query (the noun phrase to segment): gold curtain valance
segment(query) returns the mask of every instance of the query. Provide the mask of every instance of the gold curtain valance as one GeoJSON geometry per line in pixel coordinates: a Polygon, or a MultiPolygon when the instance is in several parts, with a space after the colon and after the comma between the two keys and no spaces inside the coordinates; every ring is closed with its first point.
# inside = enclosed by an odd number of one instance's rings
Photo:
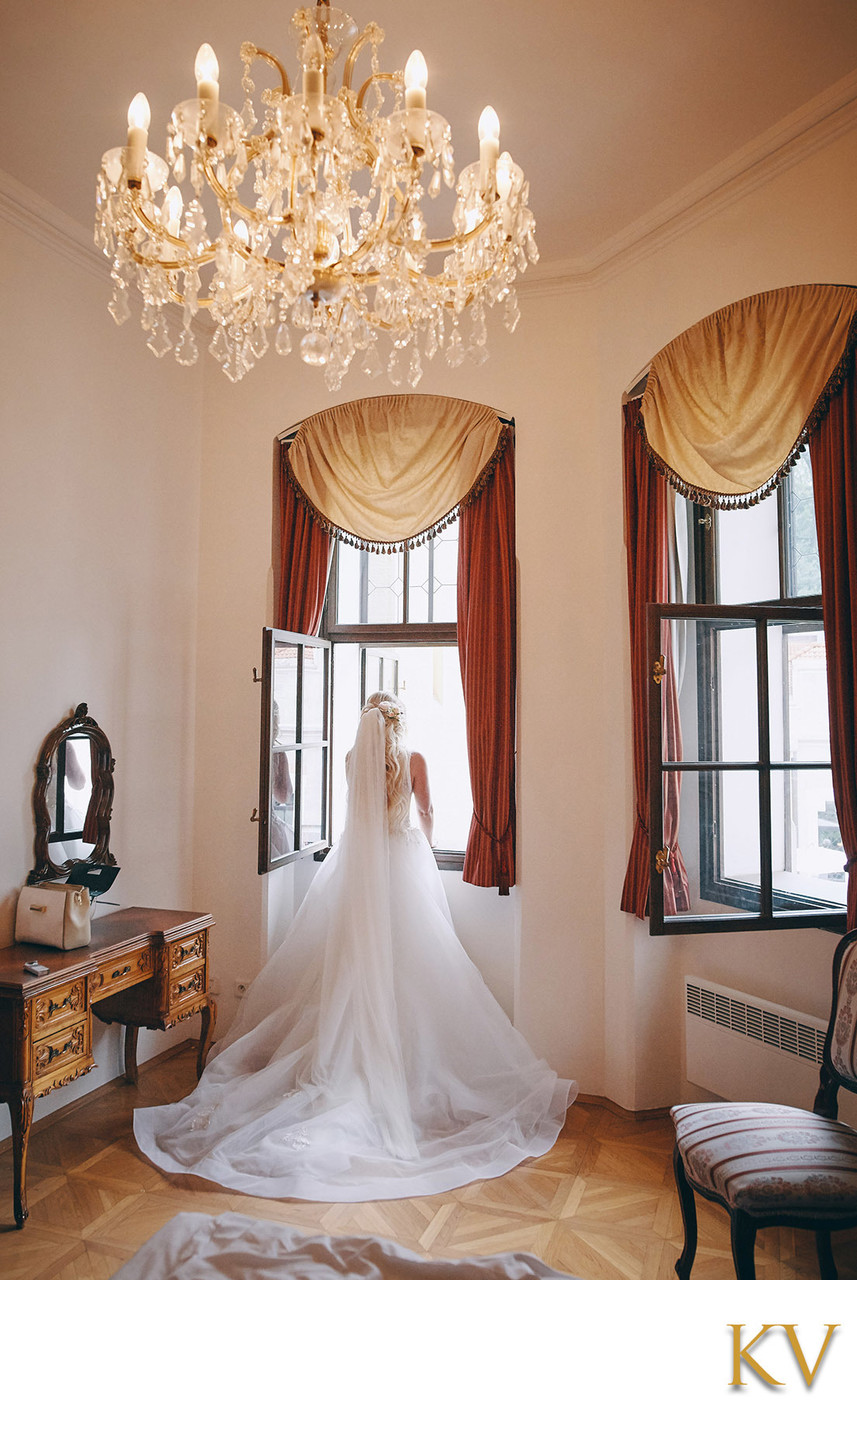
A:
{"type": "Polygon", "coordinates": [[[391,551],[425,541],[454,518],[460,507],[476,496],[492,475],[510,434],[493,409],[467,401],[431,395],[390,395],[351,402],[328,409],[304,421],[283,453],[283,473],[324,529],[358,546],[391,551]]]}
{"type": "Polygon", "coordinates": [[[760,293],[715,312],[673,340],[652,361],[639,416],[648,449],[657,467],[679,492],[708,507],[747,507],[771,493],[807,440],[830,395],[841,380],[845,360],[856,335],[857,290],[843,286],[806,285],[760,293]]]}

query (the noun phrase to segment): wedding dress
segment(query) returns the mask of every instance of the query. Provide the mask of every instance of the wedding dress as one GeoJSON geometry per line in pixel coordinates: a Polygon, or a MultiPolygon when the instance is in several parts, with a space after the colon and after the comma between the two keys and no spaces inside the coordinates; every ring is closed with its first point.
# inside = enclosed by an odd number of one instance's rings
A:
{"type": "Polygon", "coordinates": [[[238,1020],[214,1050],[197,1088],[179,1104],[135,1111],[134,1130],[139,1147],[162,1170],[200,1175],[224,1187],[257,1196],[356,1202],[434,1194],[508,1171],[526,1158],[544,1154],[554,1143],[578,1088],[536,1057],[486,987],[455,934],[434,856],[424,834],[408,826],[389,832],[386,793],[384,716],[374,707],[363,714],[349,764],[349,795],[345,832],[320,868],[285,939],[245,995],[238,1020]]]}

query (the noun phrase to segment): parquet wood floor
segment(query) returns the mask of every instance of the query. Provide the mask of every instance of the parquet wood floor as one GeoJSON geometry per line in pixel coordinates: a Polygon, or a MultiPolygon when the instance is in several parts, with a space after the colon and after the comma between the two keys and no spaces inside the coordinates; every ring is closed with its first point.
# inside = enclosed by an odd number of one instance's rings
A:
{"type": "MultiPolygon", "coordinates": [[[[102,1280],[108,1278],[176,1212],[234,1210],[315,1233],[365,1233],[390,1238],[417,1252],[445,1259],[519,1249],[531,1251],[554,1268],[588,1279],[675,1280],[674,1265],[682,1245],[681,1221],[671,1167],[671,1124],[666,1116],[637,1121],[581,1100],[572,1107],[562,1136],[550,1153],[503,1176],[432,1197],[363,1204],[328,1204],[255,1198],[224,1191],[200,1179],[162,1174],[139,1154],[130,1129],[133,1107],[179,1100],[194,1084],[195,1047],[189,1043],[141,1068],[138,1090],[118,1081],[69,1108],[49,1124],[32,1128],[28,1182],[30,1218],[21,1232],[12,1224],[11,1151],[0,1152],[0,1279],[102,1280]]],[[[814,1244],[808,1233],[773,1230],[761,1233],[756,1244],[758,1279],[817,1279],[814,1244]]],[[[699,1201],[700,1240],[694,1279],[733,1279],[728,1223],[720,1209],[699,1201]]],[[[857,1278],[857,1234],[833,1237],[841,1277],[857,1278]]]]}

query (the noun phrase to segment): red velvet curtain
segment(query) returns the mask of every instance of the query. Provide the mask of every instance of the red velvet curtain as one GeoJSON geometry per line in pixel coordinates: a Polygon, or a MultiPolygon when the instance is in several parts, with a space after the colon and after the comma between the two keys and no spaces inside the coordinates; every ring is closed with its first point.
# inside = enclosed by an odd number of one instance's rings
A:
{"type": "Polygon", "coordinates": [[[857,513],[857,373],[853,352],[849,358],[842,387],[831,398],[829,407],[810,440],[827,658],[832,773],[835,802],[849,876],[847,926],[850,931],[857,925],[857,883],[853,872],[857,855],[857,737],[854,724],[857,717],[857,513]]]}
{"type": "Polygon", "coordinates": [[[458,640],[466,716],[467,742],[474,812],[465,855],[463,880],[473,885],[497,888],[506,895],[515,881],[515,742],[516,612],[514,443],[509,440],[493,477],[474,501],[461,509],[459,526],[458,595],[458,640]]]}
{"type": "MultiPolygon", "coordinates": [[[[667,486],[650,461],[639,426],[640,400],[632,400],[624,406],[624,465],[625,517],[630,627],[635,823],[620,909],[643,919],[648,914],[650,885],[648,716],[647,604],[669,602],[667,486]]],[[[678,846],[680,777],[671,773],[664,791],[664,840],[671,853],[664,874],[664,910],[667,916],[689,910],[689,892],[686,872],[678,846]]],[[[679,761],[682,755],[676,684],[671,650],[667,644],[664,690],[664,723],[670,757],[679,761]]]]}
{"type": "Polygon", "coordinates": [[[284,472],[285,448],[281,445],[280,495],[281,501],[281,544],[280,567],[275,619],[277,627],[289,631],[313,636],[318,633],[323,611],[332,545],[331,536],[318,525],[308,507],[299,498],[284,472]]]}

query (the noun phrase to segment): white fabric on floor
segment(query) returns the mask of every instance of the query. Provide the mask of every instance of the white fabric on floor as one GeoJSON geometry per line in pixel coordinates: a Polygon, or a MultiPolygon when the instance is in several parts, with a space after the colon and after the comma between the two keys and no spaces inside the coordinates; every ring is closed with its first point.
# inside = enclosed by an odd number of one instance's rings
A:
{"type": "Polygon", "coordinates": [[[393,1242],[369,1236],[325,1236],[304,1234],[284,1225],[230,1212],[213,1216],[200,1213],[182,1213],[172,1218],[113,1276],[113,1280],[295,1280],[336,1279],[369,1280],[572,1279],[547,1266],[526,1251],[451,1261],[428,1261],[393,1242]]]}

